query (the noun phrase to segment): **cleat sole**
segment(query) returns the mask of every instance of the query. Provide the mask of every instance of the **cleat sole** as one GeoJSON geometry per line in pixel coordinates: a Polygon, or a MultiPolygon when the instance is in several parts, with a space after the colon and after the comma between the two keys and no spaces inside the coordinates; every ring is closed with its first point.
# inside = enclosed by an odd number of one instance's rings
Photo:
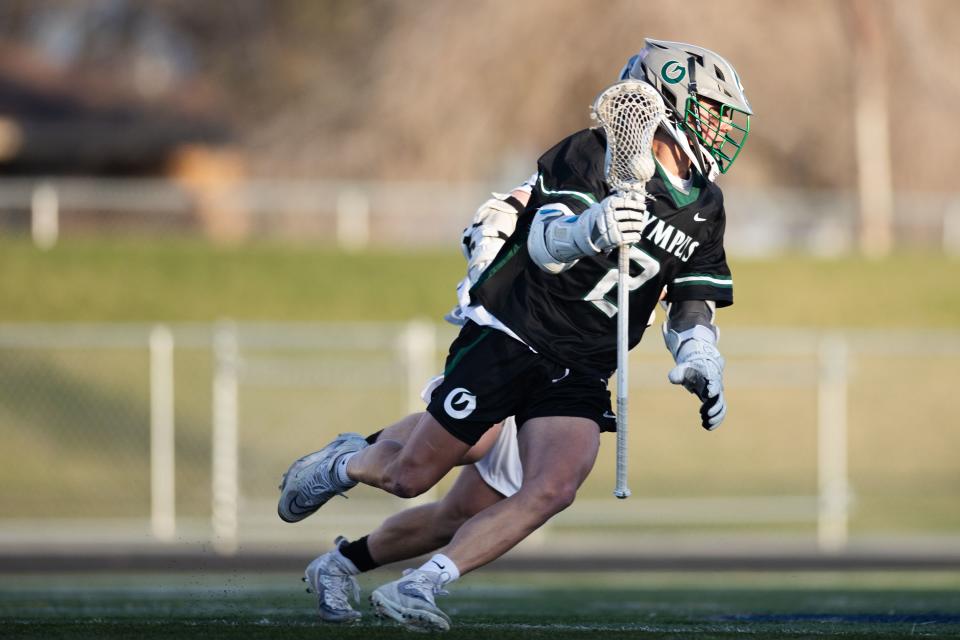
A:
{"type": "Polygon", "coordinates": [[[451,628],[449,623],[441,617],[425,612],[419,612],[415,614],[405,613],[375,592],[370,597],[370,602],[377,618],[390,620],[397,623],[410,631],[424,632],[447,631],[451,628]]]}

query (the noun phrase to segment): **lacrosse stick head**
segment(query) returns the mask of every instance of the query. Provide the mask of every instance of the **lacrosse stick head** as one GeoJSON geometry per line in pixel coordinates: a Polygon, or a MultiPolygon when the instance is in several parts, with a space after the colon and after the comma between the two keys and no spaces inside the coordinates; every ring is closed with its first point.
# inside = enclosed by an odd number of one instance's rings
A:
{"type": "Polygon", "coordinates": [[[609,86],[596,99],[592,108],[593,115],[603,128],[607,139],[605,170],[607,181],[613,190],[621,193],[645,191],[644,187],[656,171],[652,151],[653,136],[665,114],[665,107],[662,98],[654,88],[644,81],[628,79],[609,86]]]}

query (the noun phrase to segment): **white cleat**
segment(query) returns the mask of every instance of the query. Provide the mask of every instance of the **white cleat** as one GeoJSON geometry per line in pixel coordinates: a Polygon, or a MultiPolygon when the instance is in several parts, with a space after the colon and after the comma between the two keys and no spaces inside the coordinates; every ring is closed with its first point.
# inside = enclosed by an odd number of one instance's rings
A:
{"type": "Polygon", "coordinates": [[[392,620],[408,629],[418,631],[446,631],[450,629],[451,620],[435,603],[435,595],[447,595],[446,591],[442,589],[443,581],[440,573],[418,570],[406,570],[401,579],[386,584],[371,592],[370,601],[378,617],[392,620]]]}
{"type": "Polygon", "coordinates": [[[343,484],[338,480],[335,467],[337,459],[344,454],[361,450],[368,445],[364,437],[357,433],[345,433],[340,435],[324,448],[301,458],[295,461],[282,476],[280,487],[281,494],[278,504],[278,516],[286,522],[298,522],[315,512],[333,496],[342,494],[357,483],[343,484]]]}
{"type": "MultiPolygon", "coordinates": [[[[303,580],[308,583],[307,592],[316,594],[319,615],[322,620],[333,623],[350,624],[359,621],[362,614],[351,606],[351,600],[359,604],[360,590],[353,573],[344,558],[334,550],[316,558],[306,567],[303,580]]],[[[334,543],[337,548],[347,540],[339,536],[334,543]]]]}

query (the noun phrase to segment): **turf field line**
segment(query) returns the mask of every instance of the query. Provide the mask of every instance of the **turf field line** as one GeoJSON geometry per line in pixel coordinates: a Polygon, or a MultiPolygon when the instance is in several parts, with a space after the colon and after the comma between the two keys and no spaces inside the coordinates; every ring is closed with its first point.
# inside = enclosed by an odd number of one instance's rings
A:
{"type": "Polygon", "coordinates": [[[782,622],[798,622],[899,624],[907,623],[922,624],[960,624],[960,614],[935,612],[902,614],[890,613],[791,613],[765,614],[740,614],[715,617],[710,620],[717,621],[782,622]]]}

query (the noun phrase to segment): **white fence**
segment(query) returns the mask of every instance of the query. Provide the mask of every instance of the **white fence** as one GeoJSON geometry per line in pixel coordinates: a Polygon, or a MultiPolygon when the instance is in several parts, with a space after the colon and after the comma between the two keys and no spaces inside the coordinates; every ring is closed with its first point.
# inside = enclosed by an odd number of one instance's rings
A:
{"type": "MultiPolygon", "coordinates": [[[[90,230],[144,230],[149,232],[226,234],[230,237],[254,234],[323,239],[350,250],[374,244],[395,246],[450,245],[491,190],[508,190],[512,184],[333,181],[249,180],[218,186],[210,193],[201,193],[172,181],[157,179],[92,179],[66,178],[45,180],[0,178],[0,223],[29,230],[38,246],[49,249],[61,236],[90,230]]],[[[725,188],[728,222],[726,238],[728,249],[740,256],[763,256],[789,250],[836,256],[854,249],[857,241],[857,205],[855,192],[793,189],[741,189],[725,188]]],[[[953,193],[898,192],[894,197],[893,230],[897,246],[933,248],[960,255],[960,199],[953,193]]]]}
{"type": "MultiPolygon", "coordinates": [[[[284,526],[274,516],[275,482],[290,460],[319,446],[340,430],[371,431],[422,406],[417,396],[421,384],[439,367],[452,329],[427,323],[334,325],[321,324],[263,325],[223,323],[215,325],[0,325],[0,422],[7,448],[0,473],[0,544],[140,542],[146,544],[210,544],[220,553],[234,553],[241,545],[290,545],[316,539],[319,530],[284,526]]],[[[960,495],[957,466],[938,449],[950,445],[891,414],[923,415],[951,438],[956,430],[950,394],[960,357],[960,332],[831,332],[725,329],[723,338],[731,415],[717,435],[698,431],[695,401],[665,382],[670,358],[652,335],[631,355],[632,451],[631,481],[636,496],[625,503],[612,499],[612,449],[605,449],[576,506],[553,521],[540,539],[567,531],[634,531],[667,526],[801,527],[825,552],[845,548],[852,519],[866,503],[867,521],[883,520],[885,508],[859,499],[857,474],[866,486],[883,486],[887,465],[903,473],[913,465],[946,484],[939,488],[948,504],[960,495]],[[903,446],[886,460],[861,460],[852,475],[849,461],[872,428],[882,442],[904,431],[903,446]],[[930,452],[914,451],[908,433],[919,443],[933,438],[930,452]]],[[[367,528],[405,503],[362,488],[346,507],[334,504],[322,533],[367,528]]],[[[930,483],[923,479],[915,489],[920,500],[930,483]]],[[[941,531],[945,525],[932,515],[931,527],[941,531]]]]}

